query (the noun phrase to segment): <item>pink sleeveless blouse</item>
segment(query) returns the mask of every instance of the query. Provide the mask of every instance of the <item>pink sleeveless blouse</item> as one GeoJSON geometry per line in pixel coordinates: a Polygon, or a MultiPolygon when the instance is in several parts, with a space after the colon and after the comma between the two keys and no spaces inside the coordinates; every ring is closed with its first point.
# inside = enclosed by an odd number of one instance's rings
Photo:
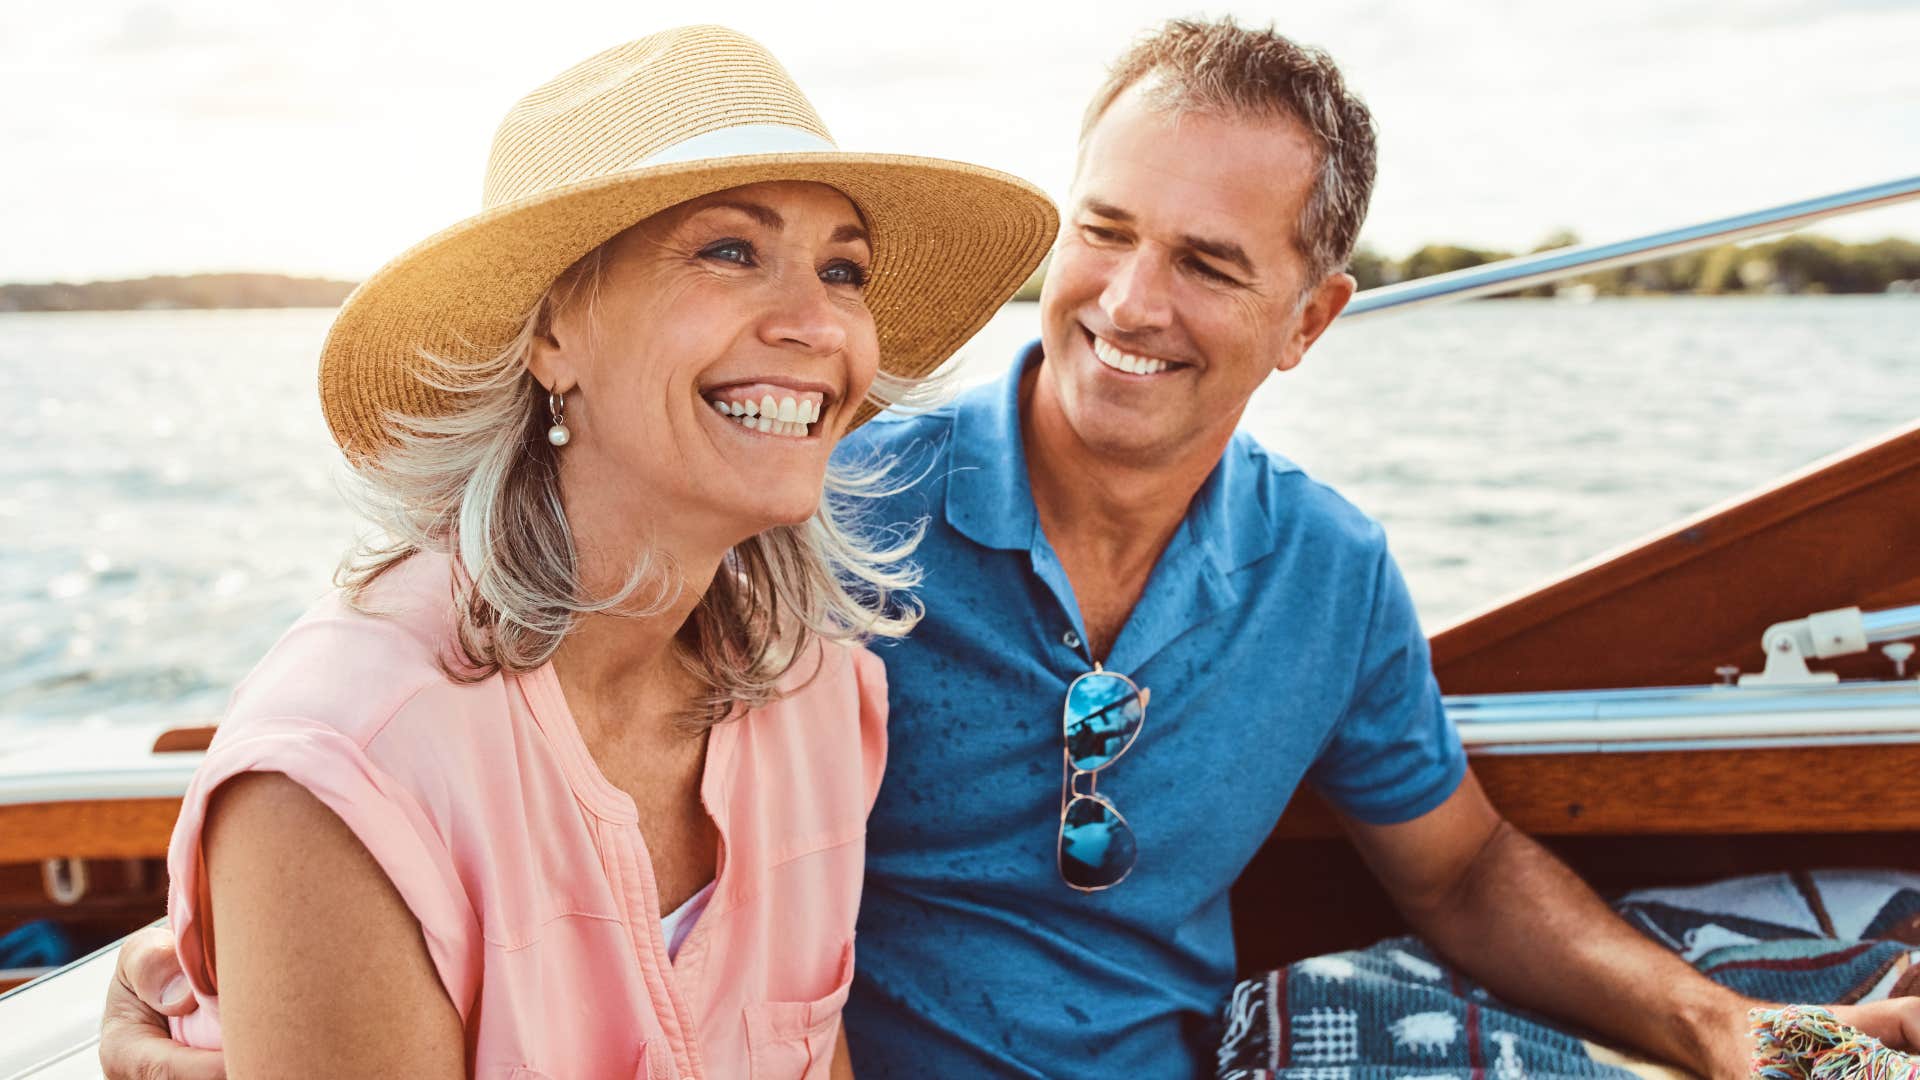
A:
{"type": "Polygon", "coordinates": [[[209,797],[222,781],[246,771],[283,772],[340,816],[373,855],[420,923],[433,963],[467,1030],[471,1075],[487,1078],[606,1076],[731,1080],[827,1076],[854,963],[853,935],[862,882],[866,817],[877,793],[885,756],[886,687],[881,663],[867,650],[826,647],[796,666],[785,699],[713,728],[700,793],[722,836],[718,873],[709,903],[672,961],[662,934],[660,903],[633,801],[601,775],[576,728],[550,664],[526,675],[455,684],[436,665],[453,631],[452,566],[446,557],[421,555],[390,572],[374,586],[364,615],[331,596],[297,622],[243,682],[186,797],[171,844],[169,912],[199,1010],[173,1023],[176,1037],[196,1047],[219,1047],[219,1001],[198,918],[207,900],[200,839],[209,797]]]}

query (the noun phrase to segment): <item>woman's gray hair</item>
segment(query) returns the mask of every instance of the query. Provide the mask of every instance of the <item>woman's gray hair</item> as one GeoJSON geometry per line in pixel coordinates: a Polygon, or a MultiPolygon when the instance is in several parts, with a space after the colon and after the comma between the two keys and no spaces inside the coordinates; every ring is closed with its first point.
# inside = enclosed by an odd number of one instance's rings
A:
{"type": "MultiPolygon", "coordinates": [[[[357,468],[347,495],[384,535],[362,541],[344,558],[336,578],[351,603],[364,608],[372,582],[418,552],[439,552],[456,557],[457,655],[443,665],[450,678],[473,682],[498,672],[525,673],[545,663],[582,616],[603,613],[642,618],[670,607],[682,585],[675,567],[651,551],[638,552],[626,583],[609,596],[587,597],[579,580],[579,558],[562,503],[557,450],[547,441],[546,391],[527,370],[533,344],[557,311],[596,292],[604,264],[605,244],[567,269],[526,316],[516,336],[492,356],[471,364],[424,354],[429,384],[459,394],[464,406],[446,416],[392,416],[394,444],[357,468]]],[[[674,644],[679,659],[707,690],[684,719],[694,730],[724,719],[738,703],[752,708],[777,698],[779,684],[816,639],[847,643],[905,636],[922,612],[906,591],[918,583],[918,568],[907,561],[920,539],[919,527],[874,528],[859,512],[862,501],[895,492],[887,461],[860,466],[831,465],[819,509],[803,524],[771,528],[732,548],[674,644]]],[[[943,391],[944,378],[922,380],[877,377],[869,397],[881,405],[922,406],[943,391]]]]}

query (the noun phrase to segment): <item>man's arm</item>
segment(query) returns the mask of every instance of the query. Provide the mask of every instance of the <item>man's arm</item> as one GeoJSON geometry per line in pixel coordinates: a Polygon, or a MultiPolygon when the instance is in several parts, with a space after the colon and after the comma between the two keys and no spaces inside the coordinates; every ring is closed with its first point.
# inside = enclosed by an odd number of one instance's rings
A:
{"type": "MultiPolygon", "coordinates": [[[[1369,825],[1347,817],[1342,820],[1360,853],[1414,929],[1463,970],[1509,1001],[1570,1020],[1706,1076],[1746,1076],[1751,1050],[1747,1013],[1757,1003],[1709,981],[1677,956],[1651,941],[1623,921],[1561,861],[1499,816],[1470,771],[1455,793],[1429,813],[1403,824],[1369,825]]],[[[1898,1047],[1911,1048],[1920,1034],[1920,1001],[1902,1000],[1836,1010],[1843,1020],[1898,1047]]]]}

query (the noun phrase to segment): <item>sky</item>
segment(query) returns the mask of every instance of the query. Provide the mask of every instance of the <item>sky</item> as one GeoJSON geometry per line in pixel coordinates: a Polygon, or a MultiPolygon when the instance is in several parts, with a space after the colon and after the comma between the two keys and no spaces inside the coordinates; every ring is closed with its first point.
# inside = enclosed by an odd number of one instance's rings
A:
{"type": "MultiPolygon", "coordinates": [[[[1561,227],[1592,241],[1616,239],[1920,173],[1920,0],[1619,0],[1549,3],[1496,0],[1383,0],[1197,7],[1131,0],[971,4],[734,2],[698,6],[472,0],[165,0],[85,0],[0,8],[0,282],[109,279],[163,273],[269,271],[360,279],[416,241],[476,211],[492,131],[515,99],[575,62],[609,46],[691,18],[723,22],[762,39],[796,76],[844,148],[926,154],[979,162],[1026,176],[1061,200],[1069,187],[1079,113],[1110,62],[1137,33],[1172,15],[1230,13],[1330,51],[1375,112],[1381,134],[1380,175],[1363,243],[1396,257],[1429,240],[1524,250],[1561,227]]],[[[1846,239],[1920,235],[1920,203],[1819,226],[1846,239]]]]}

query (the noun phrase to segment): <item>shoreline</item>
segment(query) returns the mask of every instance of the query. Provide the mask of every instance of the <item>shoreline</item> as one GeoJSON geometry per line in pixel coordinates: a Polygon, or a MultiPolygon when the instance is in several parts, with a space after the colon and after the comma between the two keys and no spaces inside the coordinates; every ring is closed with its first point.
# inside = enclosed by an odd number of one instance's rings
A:
{"type": "MultiPolygon", "coordinates": [[[[1733,302],[1823,301],[1875,302],[1886,301],[1920,302],[1920,293],[1862,293],[1780,292],[1703,293],[1647,292],[1628,294],[1604,294],[1586,298],[1571,296],[1508,295],[1478,298],[1460,304],[1547,304],[1571,307],[1641,301],[1675,302],[1698,301],[1733,302]]],[[[248,312],[269,313],[338,311],[339,304],[224,305],[220,306],[159,306],[114,308],[0,309],[0,319],[87,315],[169,315],[248,312]]],[[[1002,306],[1015,308],[1038,304],[1037,299],[1015,297],[1002,306]]]]}

